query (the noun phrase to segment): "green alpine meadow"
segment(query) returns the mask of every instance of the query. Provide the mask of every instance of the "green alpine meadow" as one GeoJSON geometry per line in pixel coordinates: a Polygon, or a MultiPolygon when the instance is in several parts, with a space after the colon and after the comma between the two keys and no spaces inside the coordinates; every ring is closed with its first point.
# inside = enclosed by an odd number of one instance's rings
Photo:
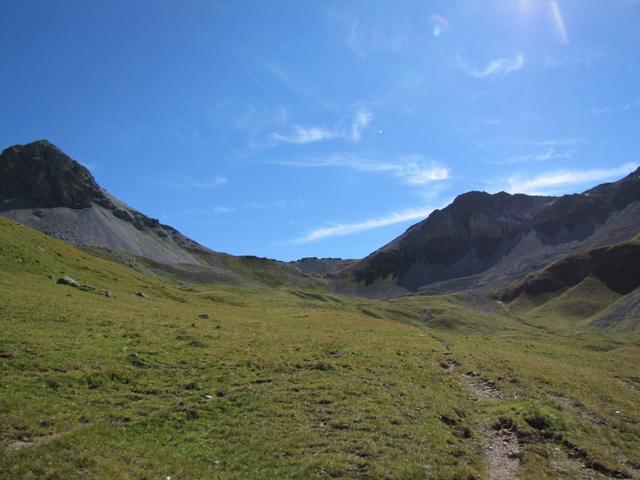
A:
{"type": "Polygon", "coordinates": [[[108,0],[0,0],[0,480],[640,480],[640,28],[640,0],[108,0]]]}
{"type": "Polygon", "coordinates": [[[195,284],[172,277],[153,275],[143,261],[127,266],[76,248],[8,220],[0,218],[1,410],[2,417],[0,470],[2,478],[150,478],[322,478],[481,479],[517,466],[519,478],[635,478],[640,462],[640,336],[629,324],[603,330],[575,317],[579,302],[606,306],[621,300],[593,278],[543,305],[494,306],[480,309],[463,295],[408,296],[382,301],[335,294],[320,282],[312,287],[195,284]],[[64,276],[75,280],[77,287],[57,282],[64,276]]]}

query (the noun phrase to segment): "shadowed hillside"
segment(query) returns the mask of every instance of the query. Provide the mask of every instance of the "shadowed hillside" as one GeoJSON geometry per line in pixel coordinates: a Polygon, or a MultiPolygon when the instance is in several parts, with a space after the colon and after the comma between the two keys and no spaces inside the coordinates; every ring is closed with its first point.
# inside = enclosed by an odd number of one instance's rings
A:
{"type": "Polygon", "coordinates": [[[427,219],[411,227],[402,235],[346,270],[340,277],[342,288],[370,295],[419,291],[425,293],[433,293],[469,289],[482,289],[488,292],[492,288],[505,285],[530,272],[543,267],[550,262],[577,251],[598,247],[630,239],[640,232],[640,170],[614,183],[604,184],[583,193],[558,197],[537,197],[500,193],[492,195],[484,192],[472,192],[461,195],[450,205],[443,209],[434,211],[427,219]]]}

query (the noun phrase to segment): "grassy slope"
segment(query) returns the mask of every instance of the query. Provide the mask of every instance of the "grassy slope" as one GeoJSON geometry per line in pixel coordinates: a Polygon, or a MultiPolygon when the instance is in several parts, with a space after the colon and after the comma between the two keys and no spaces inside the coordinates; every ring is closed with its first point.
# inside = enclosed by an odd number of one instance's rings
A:
{"type": "Polygon", "coordinates": [[[549,458],[560,437],[577,445],[604,466],[620,469],[617,454],[640,465],[640,412],[637,406],[640,350],[636,336],[617,340],[597,335],[580,338],[547,334],[540,326],[527,326],[503,314],[470,311],[455,297],[408,297],[385,302],[336,296],[320,290],[246,288],[217,286],[186,288],[92,255],[0,218],[0,478],[382,478],[482,478],[486,474],[481,451],[484,425],[508,416],[527,436],[521,478],[554,478],[549,458]],[[461,377],[441,368],[445,361],[456,358],[459,372],[474,370],[495,381],[507,398],[503,403],[474,403],[461,377]],[[92,287],[111,290],[112,298],[56,284],[54,279],[64,274],[92,287]],[[556,438],[543,441],[526,419],[543,417],[556,438]],[[552,391],[582,404],[581,410],[568,410],[547,396],[552,391]],[[602,424],[585,417],[583,411],[596,412],[602,424]],[[423,324],[428,311],[430,327],[423,324]],[[147,299],[134,295],[143,290],[147,299]]]}

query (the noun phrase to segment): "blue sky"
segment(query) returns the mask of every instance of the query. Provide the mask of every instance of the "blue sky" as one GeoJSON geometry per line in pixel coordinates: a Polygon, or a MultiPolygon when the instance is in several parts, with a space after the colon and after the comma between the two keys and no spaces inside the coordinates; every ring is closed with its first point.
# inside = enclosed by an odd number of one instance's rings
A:
{"type": "Polygon", "coordinates": [[[47,138],[90,169],[103,186],[130,205],[177,228],[204,245],[220,251],[290,260],[306,256],[363,257],[465,191],[474,190],[556,194],[581,191],[592,185],[621,177],[640,163],[640,0],[481,0],[398,2],[332,1],[60,1],[0,0],[0,147],[47,138]]]}

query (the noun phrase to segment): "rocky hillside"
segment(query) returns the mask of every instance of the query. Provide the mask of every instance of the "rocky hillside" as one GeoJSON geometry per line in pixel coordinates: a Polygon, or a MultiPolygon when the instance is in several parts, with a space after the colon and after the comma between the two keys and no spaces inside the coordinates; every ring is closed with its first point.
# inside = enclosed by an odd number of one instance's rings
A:
{"type": "Polygon", "coordinates": [[[583,333],[586,329],[614,329],[626,333],[636,331],[640,325],[640,235],[633,240],[569,255],[538,271],[529,274],[496,294],[496,298],[502,301],[506,309],[517,314],[529,324],[556,331],[563,328],[583,333]]]}
{"type": "Polygon", "coordinates": [[[364,293],[383,294],[389,292],[401,293],[410,291],[437,292],[474,288],[489,288],[507,284],[562,257],[577,251],[598,247],[630,239],[640,232],[640,169],[617,182],[600,185],[583,193],[556,197],[541,197],[518,194],[474,192],[465,193],[444,209],[435,211],[425,220],[409,228],[404,234],[346,270],[340,277],[340,284],[348,288],[355,282],[357,291],[364,293]]]}
{"type": "Polygon", "coordinates": [[[337,258],[327,258],[307,257],[288,263],[291,265],[296,267],[301,272],[312,275],[321,275],[334,274],[348,267],[353,264],[356,260],[348,260],[337,258]]]}
{"type": "Polygon", "coordinates": [[[621,295],[625,295],[630,293],[640,286],[640,237],[631,241],[600,248],[567,256],[551,264],[542,270],[535,272],[516,282],[503,291],[499,296],[500,301],[509,302],[523,295],[534,297],[547,294],[556,295],[561,293],[585,280],[589,276],[596,278],[612,291],[621,295]]]}
{"type": "Polygon", "coordinates": [[[273,285],[285,283],[297,285],[308,282],[307,272],[286,263],[254,257],[238,257],[213,251],[188,238],[172,227],[159,222],[130,207],[101,188],[87,169],[47,140],[41,140],[25,145],[17,145],[5,149],[0,156],[0,214],[28,226],[78,246],[96,248],[126,263],[134,263],[139,257],[146,262],[147,267],[157,272],[195,281],[243,283],[249,281],[273,285]]]}
{"type": "Polygon", "coordinates": [[[48,141],[42,140],[25,145],[17,145],[5,149],[0,156],[0,214],[74,244],[127,252],[166,264],[205,264],[200,255],[214,253],[186,237],[176,230],[127,206],[100,187],[87,169],[48,141]]]}

